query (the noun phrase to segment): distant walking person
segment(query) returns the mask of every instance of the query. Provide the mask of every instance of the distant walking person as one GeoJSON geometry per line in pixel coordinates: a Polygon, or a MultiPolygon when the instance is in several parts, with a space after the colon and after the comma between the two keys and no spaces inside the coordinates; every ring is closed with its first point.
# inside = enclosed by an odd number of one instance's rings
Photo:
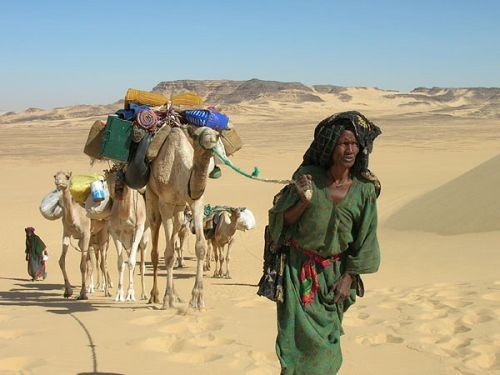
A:
{"type": "Polygon", "coordinates": [[[278,333],[276,348],[283,374],[289,375],[311,375],[336,374],[342,363],[340,337],[343,333],[342,324],[343,313],[355,302],[355,297],[363,295],[362,284],[359,275],[376,272],[379,266],[380,255],[376,232],[377,226],[376,199],[380,190],[380,183],[368,169],[368,155],[372,148],[372,143],[381,130],[358,112],[344,112],[327,118],[316,127],[313,142],[305,154],[301,165],[293,177],[295,184],[290,184],[281,191],[269,213],[269,228],[272,242],[280,246],[286,255],[283,282],[284,300],[277,303],[278,333]]]}
{"type": "Polygon", "coordinates": [[[43,241],[35,233],[35,229],[32,227],[25,228],[26,236],[26,249],[25,249],[28,273],[31,277],[33,281],[41,281],[45,279],[47,275],[46,268],[46,261],[48,258],[48,253],[45,245],[43,241]]]}

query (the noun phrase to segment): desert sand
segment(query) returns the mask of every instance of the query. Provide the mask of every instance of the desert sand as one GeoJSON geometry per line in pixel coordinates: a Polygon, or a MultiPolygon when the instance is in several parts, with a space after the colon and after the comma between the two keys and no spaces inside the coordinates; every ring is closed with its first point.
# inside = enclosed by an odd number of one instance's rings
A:
{"type": "MultiPolygon", "coordinates": [[[[352,100],[344,103],[333,96],[323,95],[324,103],[305,104],[273,102],[235,106],[226,109],[246,145],[231,158],[234,164],[249,172],[257,165],[263,178],[288,178],[300,162],[317,123],[331,113],[358,109],[379,125],[384,133],[376,140],[369,167],[382,180],[382,193],[378,201],[379,229],[382,263],[378,273],[364,277],[366,294],[345,314],[343,344],[344,362],[341,375],[500,374],[500,214],[499,176],[500,164],[500,120],[496,117],[474,117],[426,104],[419,108],[400,105],[404,99],[387,99],[375,89],[349,89],[352,100]]],[[[272,198],[281,186],[249,180],[225,167],[221,179],[209,181],[204,202],[251,208],[257,219],[257,228],[237,234],[232,257],[232,279],[213,279],[208,271],[205,278],[206,311],[194,312],[187,308],[195,272],[194,237],[189,237],[186,268],[174,271],[176,287],[183,301],[176,309],[165,310],[142,301],[117,303],[97,290],[87,302],[63,299],[63,278],[57,262],[61,249],[62,222],[45,220],[37,210],[43,196],[54,188],[53,176],[57,170],[69,170],[76,174],[102,171],[108,163],[91,164],[82,151],[89,127],[97,117],[0,123],[0,204],[2,208],[0,217],[2,260],[0,267],[0,374],[11,374],[279,374],[279,366],[274,350],[276,327],[274,303],[256,295],[256,285],[261,275],[263,232],[272,198]],[[48,278],[42,282],[31,282],[26,271],[23,227],[34,226],[49,249],[48,278]]],[[[72,284],[78,288],[80,253],[70,248],[66,263],[72,284]]],[[[116,253],[112,244],[108,260],[115,288],[117,283],[116,253]]],[[[151,289],[152,275],[148,251],[147,290],[151,289]]],[[[162,267],[160,285],[163,293],[166,273],[162,267]]],[[[135,274],[136,296],[140,293],[139,274],[135,274]]]]}

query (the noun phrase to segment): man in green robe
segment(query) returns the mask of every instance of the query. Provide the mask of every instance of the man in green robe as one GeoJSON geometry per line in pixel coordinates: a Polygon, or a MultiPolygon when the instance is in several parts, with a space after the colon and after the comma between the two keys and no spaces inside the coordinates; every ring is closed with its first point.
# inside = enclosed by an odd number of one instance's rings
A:
{"type": "Polygon", "coordinates": [[[286,253],[286,262],[283,279],[284,301],[277,304],[278,330],[276,349],[282,369],[282,374],[336,374],[342,363],[340,340],[343,314],[355,300],[357,283],[361,282],[358,275],[377,272],[380,261],[380,252],[376,234],[377,222],[376,199],[380,190],[380,184],[367,168],[373,139],[380,133],[379,129],[358,112],[347,112],[328,117],[316,127],[314,140],[304,157],[304,161],[292,178],[296,183],[288,185],[280,192],[274,205],[269,212],[269,228],[272,241],[282,247],[286,253]]]}
{"type": "Polygon", "coordinates": [[[25,228],[26,238],[26,246],[25,250],[27,265],[28,273],[31,277],[33,281],[40,281],[45,279],[47,275],[45,262],[44,255],[46,258],[48,254],[44,243],[39,236],[34,233],[35,229],[32,227],[25,228]]]}

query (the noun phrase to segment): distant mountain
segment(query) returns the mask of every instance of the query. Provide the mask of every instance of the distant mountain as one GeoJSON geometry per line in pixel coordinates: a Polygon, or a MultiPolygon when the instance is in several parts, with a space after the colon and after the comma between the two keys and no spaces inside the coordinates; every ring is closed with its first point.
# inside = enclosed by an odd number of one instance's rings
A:
{"type": "MultiPolygon", "coordinates": [[[[169,96],[184,92],[193,91],[203,97],[206,105],[218,105],[237,113],[238,109],[258,105],[262,108],[271,103],[294,104],[295,110],[300,110],[301,106],[312,108],[339,108],[343,110],[358,108],[372,109],[380,112],[382,107],[389,114],[416,116],[432,114],[461,117],[488,118],[500,118],[500,88],[441,88],[437,87],[429,88],[419,87],[408,93],[365,87],[345,87],[327,84],[308,86],[298,82],[283,82],[253,79],[245,81],[221,80],[188,80],[162,81],[151,90],[169,96]]],[[[8,112],[0,115],[0,123],[9,123],[26,122],[38,120],[43,121],[102,116],[112,113],[123,107],[123,99],[114,103],[105,105],[82,105],[44,110],[37,108],[30,108],[20,113],[8,112]]]]}
{"type": "Polygon", "coordinates": [[[190,80],[168,81],[161,82],[153,88],[153,91],[161,93],[167,96],[187,91],[194,91],[203,97],[207,103],[228,104],[239,104],[243,102],[264,100],[273,100],[295,102],[299,103],[308,102],[322,102],[322,98],[315,94],[312,88],[298,82],[288,82],[266,81],[256,79],[252,79],[247,81],[229,81],[225,80],[215,81],[196,81],[190,80]]]}

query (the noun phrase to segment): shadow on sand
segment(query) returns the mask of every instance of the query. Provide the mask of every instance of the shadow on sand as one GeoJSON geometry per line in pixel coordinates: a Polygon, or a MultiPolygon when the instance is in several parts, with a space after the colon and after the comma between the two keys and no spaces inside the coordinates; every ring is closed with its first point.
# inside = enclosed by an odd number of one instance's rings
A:
{"type": "MultiPolygon", "coordinates": [[[[53,284],[41,282],[31,281],[27,279],[2,277],[1,279],[14,281],[12,288],[8,291],[0,291],[0,306],[21,306],[24,308],[31,306],[39,308],[45,308],[48,313],[70,316],[82,330],[87,338],[93,372],[81,372],[80,374],[122,375],[124,374],[113,372],[99,372],[96,348],[92,335],[82,320],[74,313],[82,313],[107,309],[155,309],[150,305],[137,306],[137,304],[131,305],[116,304],[112,299],[104,301],[94,300],[91,299],[83,301],[76,300],[74,297],[66,300],[63,296],[64,285],[60,284],[53,284]]],[[[81,287],[74,286],[75,294],[81,287]]],[[[80,356],[82,352],[78,352],[80,356]]]]}

